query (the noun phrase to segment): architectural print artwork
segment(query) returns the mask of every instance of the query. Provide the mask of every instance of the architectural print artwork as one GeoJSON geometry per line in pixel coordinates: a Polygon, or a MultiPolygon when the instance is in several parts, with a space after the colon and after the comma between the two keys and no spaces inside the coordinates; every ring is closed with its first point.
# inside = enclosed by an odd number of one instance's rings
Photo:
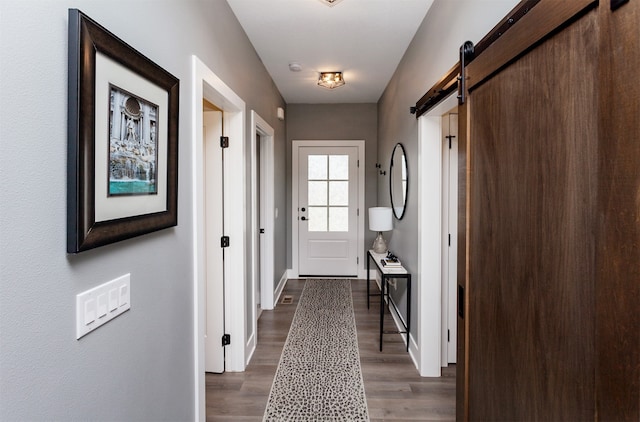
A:
{"type": "Polygon", "coordinates": [[[156,183],[158,155],[158,128],[157,124],[158,106],[130,94],[114,85],[110,85],[109,156],[108,196],[125,195],[142,195],[157,194],[157,187],[156,183]]]}
{"type": "Polygon", "coordinates": [[[74,254],[177,225],[179,79],[140,53],[77,9],[69,9],[68,126],[67,175],[67,252],[74,254]]]}

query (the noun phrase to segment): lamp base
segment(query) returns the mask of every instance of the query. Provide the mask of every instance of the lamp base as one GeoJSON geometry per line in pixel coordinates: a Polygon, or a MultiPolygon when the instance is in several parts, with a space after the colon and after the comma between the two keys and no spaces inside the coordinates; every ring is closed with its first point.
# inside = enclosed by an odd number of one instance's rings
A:
{"type": "Polygon", "coordinates": [[[373,243],[372,247],[373,251],[379,254],[382,254],[387,252],[388,250],[387,243],[383,237],[382,232],[378,232],[378,234],[376,238],[373,243]]]}

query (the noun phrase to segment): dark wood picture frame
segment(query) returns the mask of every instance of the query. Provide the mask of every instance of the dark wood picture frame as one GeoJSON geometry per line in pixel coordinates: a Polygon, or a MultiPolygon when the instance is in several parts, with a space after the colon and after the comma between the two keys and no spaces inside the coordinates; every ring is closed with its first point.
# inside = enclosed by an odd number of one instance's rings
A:
{"type": "MultiPolygon", "coordinates": [[[[67,253],[77,253],[177,225],[177,215],[179,80],[78,10],[69,8],[68,151],[67,216],[67,253]],[[96,116],[96,58],[98,54],[105,57],[158,89],[162,94],[166,91],[166,110],[161,110],[166,119],[166,133],[160,133],[166,140],[162,158],[156,163],[158,167],[166,166],[160,174],[166,175],[166,180],[158,181],[158,186],[162,185],[161,209],[146,213],[126,215],[110,219],[96,219],[96,149],[101,148],[108,152],[109,146],[109,133],[96,133],[96,119],[105,119],[108,128],[108,115],[96,116]]],[[[107,103],[109,98],[98,98],[107,103]]],[[[106,179],[107,175],[98,175],[106,179]]]]}

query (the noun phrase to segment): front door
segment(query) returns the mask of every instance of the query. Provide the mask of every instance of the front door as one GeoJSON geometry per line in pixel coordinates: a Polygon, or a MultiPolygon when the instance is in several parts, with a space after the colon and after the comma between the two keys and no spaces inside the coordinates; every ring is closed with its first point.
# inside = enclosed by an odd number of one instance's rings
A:
{"type": "Polygon", "coordinates": [[[358,147],[354,146],[339,147],[301,146],[298,150],[298,193],[297,216],[294,214],[294,224],[297,217],[299,250],[298,259],[298,271],[300,276],[357,276],[358,272],[358,165],[358,147]]]}

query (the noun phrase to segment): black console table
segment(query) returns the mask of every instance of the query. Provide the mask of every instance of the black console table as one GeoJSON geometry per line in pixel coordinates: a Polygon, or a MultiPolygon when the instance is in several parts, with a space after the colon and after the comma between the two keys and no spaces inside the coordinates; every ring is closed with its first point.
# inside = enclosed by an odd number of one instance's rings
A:
{"type": "Polygon", "coordinates": [[[370,300],[370,296],[380,296],[380,351],[382,351],[383,338],[383,334],[406,334],[407,344],[407,351],[409,351],[410,339],[411,303],[411,275],[404,267],[394,268],[384,267],[380,261],[387,256],[384,254],[379,254],[369,249],[367,255],[367,308],[369,308],[370,300]],[[406,324],[400,319],[402,325],[405,331],[383,331],[385,297],[387,299],[387,303],[394,308],[398,315],[400,314],[395,304],[391,299],[389,293],[389,279],[406,279],[407,287],[406,324]],[[370,261],[372,260],[381,276],[380,293],[375,295],[370,292],[370,261]]]}

